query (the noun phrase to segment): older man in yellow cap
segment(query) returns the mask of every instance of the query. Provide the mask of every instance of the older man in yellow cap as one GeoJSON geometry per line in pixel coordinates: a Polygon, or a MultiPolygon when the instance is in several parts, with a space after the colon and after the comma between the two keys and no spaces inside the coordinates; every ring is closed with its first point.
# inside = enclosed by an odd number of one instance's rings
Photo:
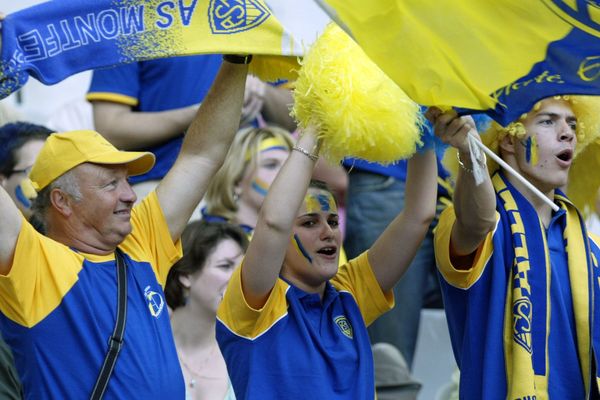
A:
{"type": "Polygon", "coordinates": [[[43,218],[45,235],[38,233],[23,217],[4,190],[0,189],[0,325],[3,336],[13,351],[17,368],[28,398],[154,398],[184,398],[185,387],[171,333],[162,287],[172,264],[181,256],[180,236],[194,209],[200,201],[211,178],[221,165],[238,126],[243,99],[248,57],[228,57],[194,121],[189,128],[176,163],[154,192],[134,207],[136,196],[128,182],[128,177],[146,172],[155,162],[151,153],[119,151],[95,131],[80,131],[54,134],[49,137],[31,171],[30,178],[38,194],[33,209],[43,218]]]}

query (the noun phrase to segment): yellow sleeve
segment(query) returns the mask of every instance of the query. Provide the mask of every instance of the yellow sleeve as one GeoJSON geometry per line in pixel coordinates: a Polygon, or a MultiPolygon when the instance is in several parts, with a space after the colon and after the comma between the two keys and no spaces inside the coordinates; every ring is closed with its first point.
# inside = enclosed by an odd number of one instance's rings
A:
{"type": "Polygon", "coordinates": [[[380,316],[394,307],[394,298],[393,291],[383,292],[373,272],[368,259],[368,252],[364,252],[363,254],[340,267],[335,277],[331,279],[332,285],[339,291],[345,291],[350,293],[354,298],[358,306],[367,326],[376,320],[380,316]]]}
{"type": "Polygon", "coordinates": [[[62,244],[40,234],[23,218],[21,230],[17,242],[11,270],[6,276],[0,275],[0,310],[8,318],[25,327],[32,327],[52,312],[60,303],[63,297],[78,280],[78,274],[82,267],[83,257],[62,244]]]}
{"type": "Polygon", "coordinates": [[[341,266],[347,263],[348,261],[346,253],[344,247],[341,247],[340,249],[340,253],[339,257],[338,266],[341,266]]]}
{"type": "Polygon", "coordinates": [[[180,240],[174,243],[171,237],[166,220],[156,194],[157,193],[153,191],[140,203],[135,206],[132,213],[132,232],[119,247],[120,247],[136,261],[145,262],[150,262],[160,284],[164,287],[168,273],[172,265],[182,257],[182,249],[180,240]]]}
{"type": "Polygon", "coordinates": [[[441,213],[435,233],[434,240],[434,247],[437,267],[446,282],[451,285],[460,288],[466,289],[473,285],[481,276],[487,263],[491,256],[493,251],[493,236],[498,226],[499,214],[496,213],[497,224],[495,229],[488,234],[477,250],[473,264],[468,270],[459,270],[454,267],[450,258],[450,241],[452,228],[456,219],[453,206],[449,206],[441,213]]]}
{"type": "Polygon", "coordinates": [[[218,308],[217,318],[237,335],[250,339],[254,339],[267,331],[279,320],[287,314],[287,302],[286,295],[289,285],[282,280],[278,278],[264,306],[258,310],[253,308],[247,304],[243,293],[241,277],[242,262],[240,266],[236,268],[228,284],[223,300],[218,308]]]}

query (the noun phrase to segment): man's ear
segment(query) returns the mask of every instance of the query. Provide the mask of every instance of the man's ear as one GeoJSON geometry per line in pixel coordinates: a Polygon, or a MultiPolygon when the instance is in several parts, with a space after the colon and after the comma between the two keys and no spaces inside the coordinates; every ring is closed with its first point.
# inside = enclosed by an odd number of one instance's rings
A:
{"type": "Polygon", "coordinates": [[[514,154],[515,152],[515,143],[517,139],[513,136],[511,135],[505,135],[502,139],[499,144],[500,149],[506,154],[514,154]]]}
{"type": "Polygon", "coordinates": [[[0,186],[5,187],[6,183],[8,179],[8,178],[2,174],[0,174],[0,186]]]}
{"type": "Polygon", "coordinates": [[[72,203],[72,198],[68,194],[57,188],[56,188],[51,191],[50,196],[50,202],[54,208],[63,216],[68,217],[73,214],[72,203]]]}

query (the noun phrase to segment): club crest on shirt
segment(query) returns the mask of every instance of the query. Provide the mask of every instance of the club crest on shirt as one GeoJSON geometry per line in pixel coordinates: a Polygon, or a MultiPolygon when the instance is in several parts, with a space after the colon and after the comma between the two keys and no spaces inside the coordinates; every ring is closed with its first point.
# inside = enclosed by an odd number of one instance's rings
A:
{"type": "Polygon", "coordinates": [[[213,34],[230,34],[244,31],[252,29],[263,23],[271,14],[270,10],[258,0],[210,0],[208,13],[211,30],[213,34]]]}
{"type": "Polygon", "coordinates": [[[144,296],[147,302],[150,313],[153,317],[158,318],[162,312],[164,307],[164,301],[163,296],[159,293],[155,291],[151,290],[150,286],[146,286],[144,290],[144,296]]]}
{"type": "Polygon", "coordinates": [[[351,339],[353,339],[353,329],[350,323],[346,317],[344,316],[338,316],[334,318],[334,321],[342,333],[347,337],[351,339]]]}

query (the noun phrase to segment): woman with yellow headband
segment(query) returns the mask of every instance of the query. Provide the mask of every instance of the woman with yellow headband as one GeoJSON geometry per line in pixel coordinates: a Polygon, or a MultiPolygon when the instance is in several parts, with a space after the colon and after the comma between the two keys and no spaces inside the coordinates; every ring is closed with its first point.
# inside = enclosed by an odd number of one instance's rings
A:
{"type": "Polygon", "coordinates": [[[234,140],[223,166],[212,180],[205,199],[207,205],[203,211],[203,220],[225,220],[239,225],[250,233],[256,224],[260,208],[270,186],[293,147],[293,140],[291,134],[284,129],[273,126],[267,126],[260,128],[247,128],[240,131],[234,140]]]}
{"type": "Polygon", "coordinates": [[[237,397],[247,399],[373,399],[375,394],[372,353],[366,327],[394,304],[392,289],[408,267],[435,214],[437,183],[436,159],[432,150],[414,156],[409,162],[405,208],[387,228],[370,250],[338,268],[341,240],[336,203],[331,193],[323,184],[310,182],[320,148],[314,129],[308,128],[302,135],[270,188],[260,212],[251,242],[241,266],[234,271],[217,314],[217,340],[224,356],[237,397]]]}

